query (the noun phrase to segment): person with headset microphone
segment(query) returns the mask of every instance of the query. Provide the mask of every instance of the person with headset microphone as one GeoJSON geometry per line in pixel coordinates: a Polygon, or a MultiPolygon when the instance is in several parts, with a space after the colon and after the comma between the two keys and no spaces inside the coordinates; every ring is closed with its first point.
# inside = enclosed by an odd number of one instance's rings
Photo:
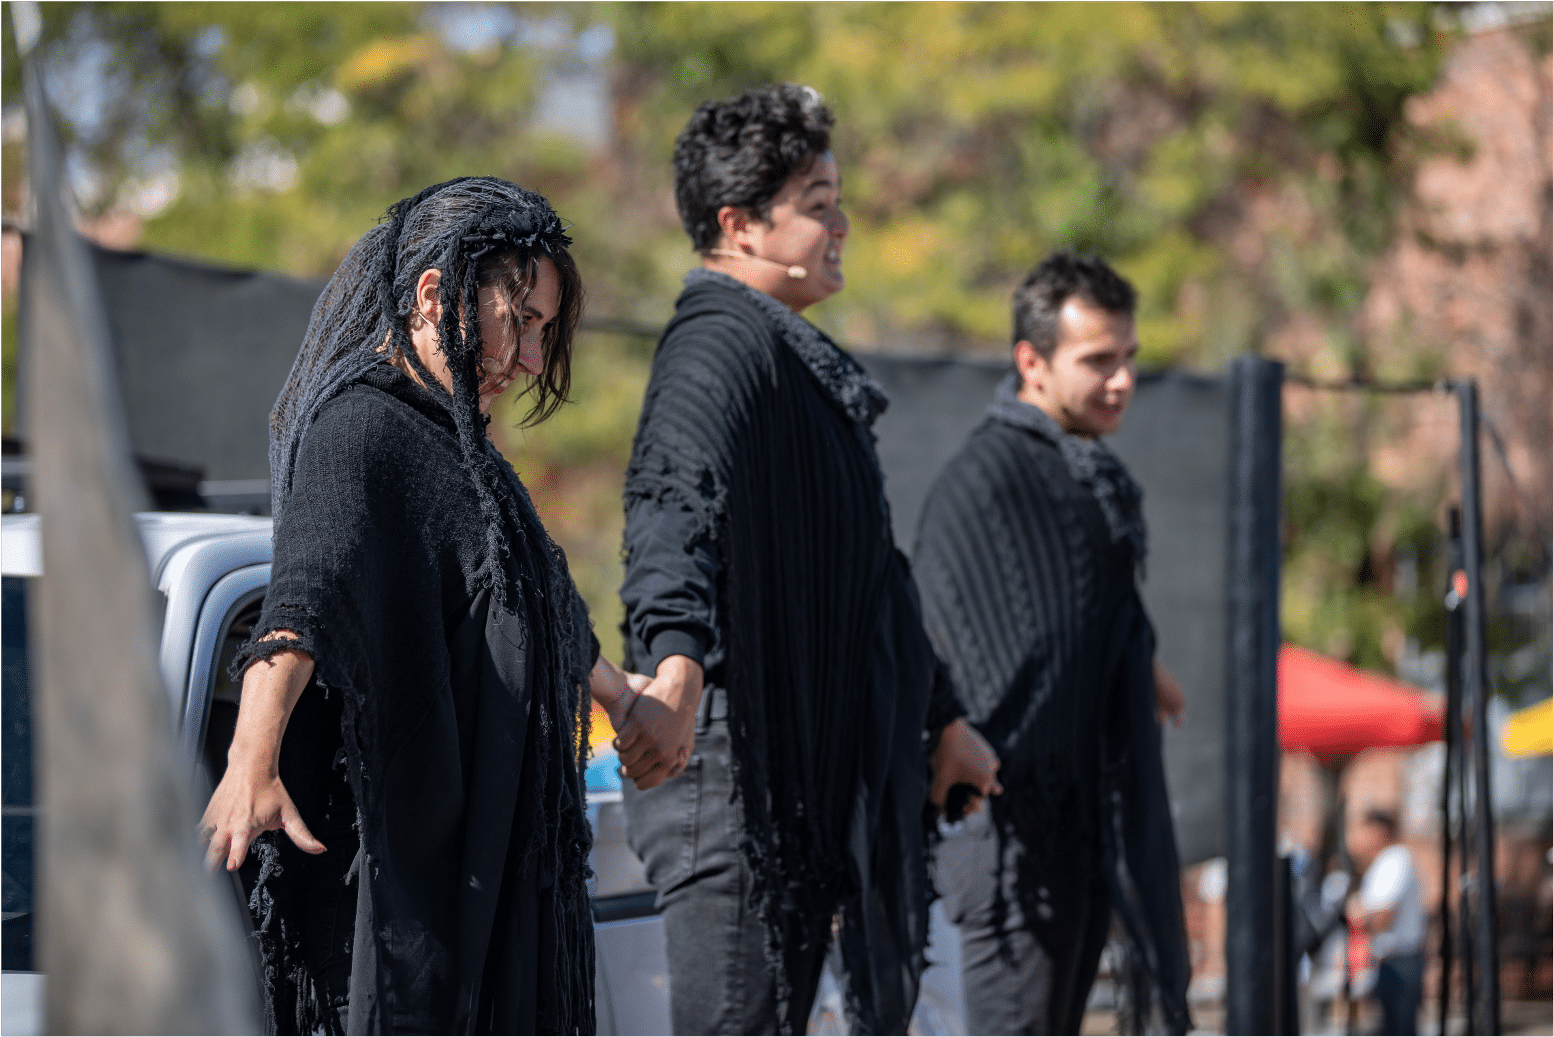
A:
{"type": "Polygon", "coordinates": [[[842,255],[848,231],[839,170],[828,145],[833,116],[811,88],[783,83],[700,106],[678,138],[674,159],[677,208],[702,264],[690,273],[656,352],[625,483],[625,629],[630,665],[653,677],[615,739],[622,763],[627,836],[657,891],[667,935],[672,1025],[677,1033],[804,1032],[828,948],[835,940],[853,1032],[907,1032],[927,940],[929,890],[923,822],[925,800],[942,805],[951,786],[970,785],[973,803],[999,791],[996,755],[964,719],[925,634],[910,572],[894,544],[871,427],[888,399],[860,365],[800,313],[843,288],[842,255]]]}

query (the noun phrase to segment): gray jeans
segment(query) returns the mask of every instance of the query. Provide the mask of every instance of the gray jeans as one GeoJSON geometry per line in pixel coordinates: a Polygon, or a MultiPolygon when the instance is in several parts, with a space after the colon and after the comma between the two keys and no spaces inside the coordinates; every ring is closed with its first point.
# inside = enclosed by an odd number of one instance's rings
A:
{"type": "Polygon", "coordinates": [[[964,993],[968,1032],[978,1034],[1076,1034],[1079,1030],[1110,923],[1110,895],[1098,861],[1088,868],[1081,853],[1065,862],[1040,862],[1051,867],[1032,867],[1025,847],[1010,836],[1000,851],[998,835],[985,808],[965,821],[964,831],[942,843],[937,858],[937,877],[947,916],[961,931],[964,993]],[[1027,882],[1037,888],[1021,891],[1018,878],[1023,864],[1027,882]]]}
{"type": "Polygon", "coordinates": [[[809,930],[813,952],[802,956],[800,967],[787,977],[792,991],[786,1027],[779,1017],[775,982],[764,951],[766,930],[749,898],[753,878],[739,845],[743,822],[733,792],[729,736],[722,695],[709,688],[690,763],[681,775],[645,792],[636,791],[629,781],[624,783],[623,800],[628,844],[643,862],[665,924],[669,970],[671,1023],[676,1034],[740,1034],[803,1033],[819,984],[831,919],[792,920],[809,930]]]}

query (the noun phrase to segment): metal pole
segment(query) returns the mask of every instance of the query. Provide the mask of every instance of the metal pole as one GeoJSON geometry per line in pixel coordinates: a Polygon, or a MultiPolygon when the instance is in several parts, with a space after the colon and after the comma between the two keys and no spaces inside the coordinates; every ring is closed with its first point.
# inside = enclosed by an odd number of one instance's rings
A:
{"type": "Polygon", "coordinates": [[[1454,955],[1451,900],[1451,858],[1453,846],[1453,816],[1451,806],[1454,774],[1459,768],[1461,705],[1461,598],[1456,586],[1461,567],[1460,511],[1454,507],[1449,514],[1447,591],[1445,602],[1447,613],[1446,687],[1447,701],[1444,727],[1445,755],[1442,780],[1441,905],[1440,975],[1438,1017],[1438,1033],[1447,1034],[1454,955]]]}
{"type": "Polygon", "coordinates": [[[1470,738],[1475,791],[1473,837],[1477,870],[1474,944],[1478,959],[1477,1023],[1482,1033],[1500,1033],[1497,920],[1496,915],[1494,861],[1494,826],[1489,768],[1489,733],[1487,719],[1488,673],[1482,555],[1483,545],[1480,499],[1478,388],[1475,381],[1470,380],[1456,384],[1460,407],[1464,571],[1467,578],[1464,632],[1464,694],[1472,713],[1470,738]]]}
{"type": "Polygon", "coordinates": [[[1469,870],[1470,858],[1469,835],[1469,793],[1471,773],[1467,765],[1467,704],[1463,696],[1464,652],[1464,619],[1467,584],[1463,569],[1460,509],[1454,509],[1451,565],[1454,606],[1448,617],[1447,645],[1448,679],[1455,682],[1457,704],[1447,718],[1455,741],[1456,770],[1454,775],[1457,804],[1455,818],[1458,887],[1457,956],[1462,971],[1463,1007],[1468,1032],[1473,1034],[1477,987],[1472,926],[1473,912],[1471,900],[1473,885],[1469,870]]]}
{"type": "Polygon", "coordinates": [[[1299,961],[1303,950],[1297,944],[1295,917],[1295,879],[1292,856],[1282,855],[1277,859],[1274,876],[1275,906],[1275,984],[1276,1026],[1274,1033],[1278,1035],[1296,1035],[1300,1033],[1298,988],[1299,961]]]}
{"type": "Polygon", "coordinates": [[[1234,360],[1230,369],[1230,454],[1227,561],[1226,844],[1228,870],[1226,952],[1227,971],[1226,1030],[1227,1034],[1274,1034],[1284,1014],[1278,998],[1275,909],[1276,827],[1279,754],[1277,739],[1277,660],[1279,643],[1282,387],[1283,365],[1254,357],[1234,360]]]}

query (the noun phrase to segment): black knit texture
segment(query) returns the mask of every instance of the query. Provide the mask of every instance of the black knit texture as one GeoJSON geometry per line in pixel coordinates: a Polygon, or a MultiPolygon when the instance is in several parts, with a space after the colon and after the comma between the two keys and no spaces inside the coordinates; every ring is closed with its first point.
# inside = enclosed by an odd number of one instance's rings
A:
{"type": "MultiPolygon", "coordinates": [[[[1001,836],[1014,835],[1027,850],[1018,867],[1026,918],[1038,917],[1037,891],[1078,896],[1102,869],[1152,983],[1147,992],[1172,1027],[1185,1026],[1187,966],[1176,853],[1154,707],[1154,635],[1136,588],[1136,537],[1105,514],[1095,484],[1081,484],[1063,440],[1027,415],[1007,415],[1009,407],[1037,408],[1005,400],[947,464],[925,499],[913,563],[929,635],[947,665],[966,714],[998,751],[1005,794],[990,801],[1001,836]]],[[[1133,483],[1119,465],[1100,493],[1133,483]]]]}
{"type": "MultiPolygon", "coordinates": [[[[591,831],[586,818],[583,785],[589,710],[586,692],[596,644],[561,551],[545,533],[523,484],[488,439],[476,392],[481,345],[477,280],[482,256],[514,252],[521,263],[560,254],[570,243],[546,200],[505,181],[482,177],[437,184],[398,204],[347,255],[319,299],[294,367],[272,413],[270,447],[276,548],[265,612],[235,668],[291,646],[312,654],[320,687],[343,696],[341,744],[365,863],[355,870],[368,885],[357,919],[374,940],[352,947],[352,1027],[453,1032],[526,1026],[534,1032],[591,1032],[594,1026],[592,921],[586,888],[591,831]],[[408,322],[416,280],[427,267],[441,270],[439,344],[449,362],[452,394],[439,388],[409,345],[408,322]],[[546,980],[535,987],[505,976],[486,984],[484,972],[515,960],[540,964],[546,980]],[[422,390],[382,361],[402,357],[431,390],[422,390]],[[265,638],[282,627],[301,634],[301,643],[265,638]]],[[[298,905],[286,903],[286,890],[310,864],[281,839],[278,859],[265,865],[272,885],[255,891],[271,1023],[278,1028],[321,1026],[298,940],[298,905]]]]}
{"type": "Polygon", "coordinates": [[[693,275],[658,346],[627,474],[626,500],[689,513],[688,538],[711,537],[721,565],[716,587],[736,785],[745,825],[742,847],[756,877],[755,899],[768,930],[768,949],[786,1029],[802,1033],[805,1021],[788,1002],[791,953],[838,912],[846,1005],[854,1032],[905,1032],[923,962],[929,897],[922,826],[926,781],[924,726],[936,667],[904,560],[894,546],[872,434],[850,411],[873,401],[854,361],[805,321],[802,336],[772,315],[751,290],[726,278],[693,275]],[[813,371],[799,351],[828,358],[826,376],[813,371]]]}
{"type": "MultiPolygon", "coordinates": [[[[481,1030],[515,1011],[541,1032],[592,1032],[594,944],[586,883],[591,842],[582,781],[586,674],[593,661],[586,611],[570,580],[550,579],[560,552],[546,535],[517,476],[507,469],[513,502],[527,520],[506,530],[505,567],[515,594],[500,606],[482,580],[486,527],[446,404],[384,364],[335,395],[317,414],[298,450],[291,501],[276,530],[272,578],[258,630],[293,629],[316,662],[316,684],[305,695],[343,695],[342,745],[369,885],[375,948],[352,965],[369,962],[376,1007],[353,1004],[373,1029],[481,1030]],[[513,926],[529,925],[532,947],[503,950],[545,978],[527,988],[514,977],[485,983],[488,945],[513,926]],[[538,925],[501,916],[500,891],[511,914],[526,897],[538,925]],[[519,1007],[500,1003],[523,992],[535,1000],[519,1007]]],[[[312,982],[297,954],[300,930],[321,920],[300,918],[280,884],[255,896],[268,907],[258,922],[275,1026],[288,1030],[287,1000],[307,996],[312,982]]],[[[293,873],[313,866],[313,860],[279,838],[279,867],[293,873]]],[[[278,643],[262,640],[245,648],[236,665],[243,667],[278,643]]],[[[288,730],[287,739],[322,740],[322,733],[288,730]]]]}

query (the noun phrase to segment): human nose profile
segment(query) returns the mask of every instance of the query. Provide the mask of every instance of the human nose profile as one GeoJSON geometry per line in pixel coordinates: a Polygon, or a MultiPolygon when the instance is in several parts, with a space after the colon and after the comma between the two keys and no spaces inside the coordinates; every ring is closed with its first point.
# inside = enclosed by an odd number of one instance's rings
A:
{"type": "Polygon", "coordinates": [[[1129,360],[1122,363],[1107,381],[1106,388],[1110,391],[1121,393],[1131,391],[1135,380],[1135,364],[1129,360]]]}
{"type": "Polygon", "coordinates": [[[850,221],[844,212],[839,207],[836,211],[836,217],[833,223],[832,230],[832,234],[839,242],[844,240],[850,232],[850,221]]]}

